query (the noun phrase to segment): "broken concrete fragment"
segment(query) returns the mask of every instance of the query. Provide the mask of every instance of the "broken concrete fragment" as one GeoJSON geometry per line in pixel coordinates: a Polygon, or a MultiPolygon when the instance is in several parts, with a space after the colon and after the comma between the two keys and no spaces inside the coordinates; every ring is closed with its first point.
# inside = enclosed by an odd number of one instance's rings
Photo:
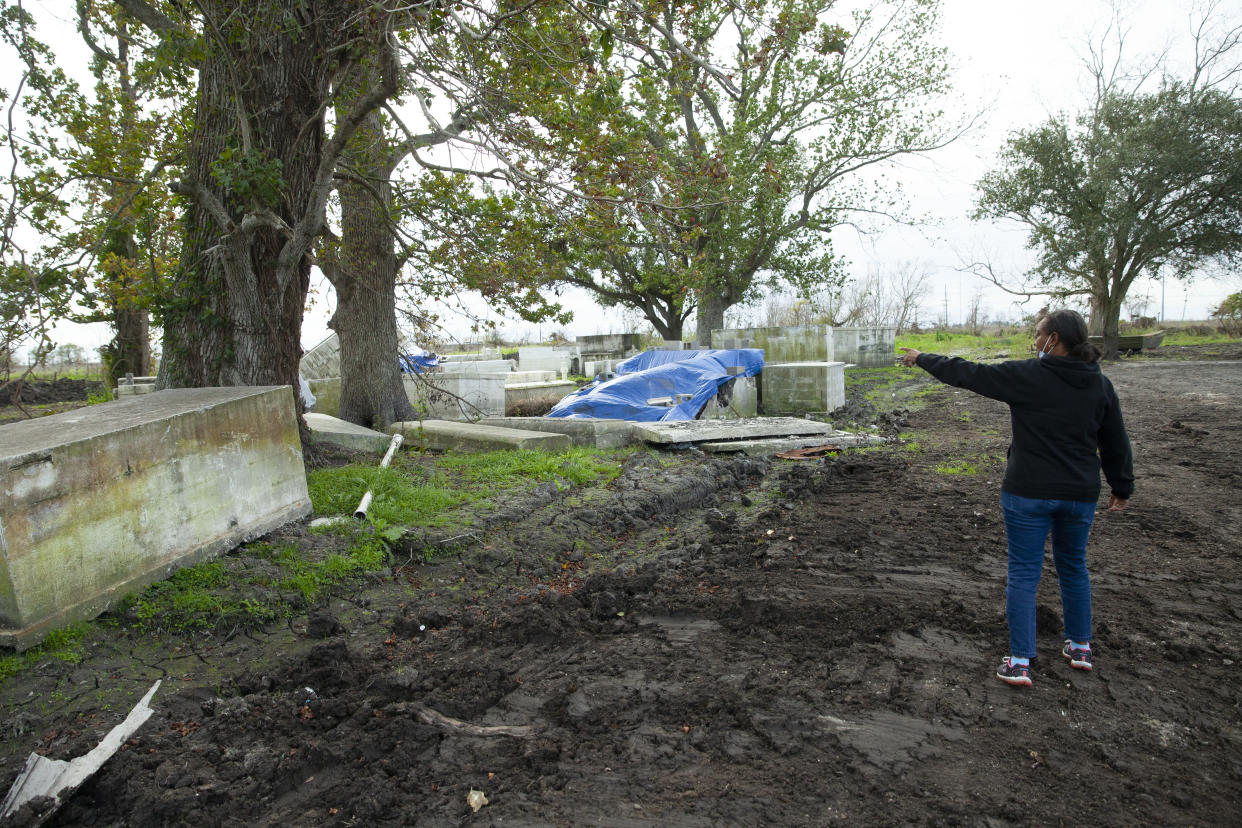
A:
{"type": "Polygon", "coordinates": [[[28,803],[43,798],[51,802],[26,824],[30,826],[42,825],[85,782],[99,770],[105,763],[150,717],[154,712],[148,704],[162,682],[156,681],[123,721],[111,730],[97,746],[88,753],[69,762],[44,757],[36,753],[31,753],[22,772],[14,782],[0,809],[0,819],[7,819],[28,803]]]}

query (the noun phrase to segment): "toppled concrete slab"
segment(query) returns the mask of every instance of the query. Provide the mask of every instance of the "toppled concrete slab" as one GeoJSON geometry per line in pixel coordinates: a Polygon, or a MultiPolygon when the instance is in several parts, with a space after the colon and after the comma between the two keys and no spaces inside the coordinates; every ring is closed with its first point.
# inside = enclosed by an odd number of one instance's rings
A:
{"type": "Polygon", "coordinates": [[[539,450],[556,452],[568,449],[571,445],[570,437],[564,434],[530,431],[479,424],[438,420],[417,421],[394,423],[389,428],[389,433],[400,433],[411,446],[441,451],[480,452],[510,449],[539,450]]]}
{"type": "Polygon", "coordinates": [[[318,440],[354,451],[382,452],[386,450],[391,440],[391,436],[338,418],[327,414],[317,413],[306,413],[304,417],[308,427],[318,440]]]}
{"type": "Polygon", "coordinates": [[[0,427],[0,631],[0,645],[23,648],[33,645],[59,626],[92,618],[128,593],[311,512],[292,390],[289,386],[171,389],[0,427]]]}
{"type": "Polygon", "coordinates": [[[601,449],[619,448],[638,441],[632,423],[624,420],[606,419],[526,417],[497,417],[480,420],[480,424],[500,427],[567,435],[574,446],[586,446],[601,449]]]}
{"type": "Polygon", "coordinates": [[[845,432],[837,432],[831,435],[796,438],[778,438],[698,443],[694,447],[709,453],[740,453],[749,456],[771,456],[794,450],[823,447],[830,451],[867,445],[883,444],[883,438],[873,435],[862,435],[845,432]]]}
{"type": "Polygon", "coordinates": [[[23,821],[23,825],[40,825],[47,821],[80,786],[94,775],[151,716],[154,711],[148,704],[162,682],[156,681],[123,721],[115,727],[89,752],[69,762],[45,757],[37,753],[31,753],[22,772],[13,783],[0,809],[0,819],[8,819],[16,814],[25,804],[40,801],[45,804],[23,821]]]}
{"type": "Polygon", "coordinates": [[[633,428],[638,438],[650,443],[663,444],[696,443],[768,438],[825,435],[829,436],[838,433],[831,425],[817,421],[788,417],[765,418],[706,421],[702,420],[646,423],[634,423],[633,428]]]}

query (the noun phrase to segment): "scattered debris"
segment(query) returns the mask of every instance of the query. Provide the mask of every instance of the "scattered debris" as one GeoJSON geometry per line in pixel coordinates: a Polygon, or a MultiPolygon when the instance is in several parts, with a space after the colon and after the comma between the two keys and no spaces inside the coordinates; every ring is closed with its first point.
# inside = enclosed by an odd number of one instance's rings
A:
{"type": "Polygon", "coordinates": [[[112,729],[97,746],[88,753],[69,762],[47,758],[36,753],[31,753],[22,772],[14,782],[0,809],[0,819],[8,819],[29,802],[38,808],[38,812],[24,824],[31,826],[41,825],[85,782],[99,770],[104,764],[147,720],[155,712],[148,704],[162,682],[157,680],[121,723],[112,729]]]}
{"type": "Polygon", "coordinates": [[[800,460],[818,459],[840,451],[842,447],[832,444],[827,444],[823,445],[813,446],[780,452],[775,455],[777,458],[800,460]]]}
{"type": "Polygon", "coordinates": [[[481,808],[490,802],[485,795],[484,792],[471,788],[467,796],[467,803],[472,809],[476,814],[481,808]]]}

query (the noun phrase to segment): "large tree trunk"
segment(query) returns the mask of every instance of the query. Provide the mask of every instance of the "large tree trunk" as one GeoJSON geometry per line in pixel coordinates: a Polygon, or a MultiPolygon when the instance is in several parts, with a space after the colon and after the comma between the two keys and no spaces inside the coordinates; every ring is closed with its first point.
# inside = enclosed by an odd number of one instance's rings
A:
{"type": "Polygon", "coordinates": [[[351,3],[277,0],[241,5],[225,0],[208,0],[199,4],[214,25],[228,19],[231,33],[224,48],[215,40],[199,71],[198,97],[186,174],[177,191],[190,197],[181,263],[165,319],[164,353],[158,387],[241,385],[297,385],[303,305],[309,282],[309,262],[299,249],[285,250],[290,232],[312,205],[323,142],[323,103],[327,99],[334,41],[324,42],[324,36],[346,37],[342,19],[351,3]]]}
{"type": "Polygon", "coordinates": [[[151,360],[149,330],[149,317],[145,308],[138,308],[131,306],[118,306],[114,312],[115,344],[114,381],[119,374],[131,373],[137,376],[148,376],[151,370],[151,360]]]}
{"type": "Polygon", "coordinates": [[[681,341],[683,336],[683,323],[680,317],[675,314],[669,314],[670,318],[666,318],[654,310],[645,310],[644,315],[662,338],[666,341],[681,341]]]}
{"type": "Polygon", "coordinates": [[[1118,358],[1119,325],[1122,303],[1121,299],[1109,294],[1105,289],[1092,294],[1090,298],[1090,319],[1087,327],[1091,336],[1102,336],[1103,342],[1100,348],[1102,359],[1111,360],[1118,358]]]}
{"type": "Polygon", "coordinates": [[[104,250],[130,265],[104,273],[102,278],[109,305],[109,320],[114,332],[114,338],[106,347],[110,386],[127,374],[146,376],[151,372],[151,361],[148,311],[137,302],[135,296],[137,289],[128,273],[140,253],[131,228],[123,225],[110,233],[104,250]]]}
{"type": "Polygon", "coordinates": [[[711,334],[713,330],[722,329],[724,325],[724,313],[732,304],[722,297],[711,295],[702,295],[699,300],[697,307],[696,342],[699,348],[707,349],[711,347],[711,334]]]}
{"type": "MultiPolygon", "coordinates": [[[[340,419],[381,430],[393,422],[417,419],[417,414],[407,398],[398,361],[399,339],[395,308],[395,290],[400,267],[391,220],[393,213],[389,180],[392,168],[380,114],[372,111],[347,146],[340,165],[350,176],[338,186],[342,218],[342,235],[336,251],[323,257],[323,270],[335,288],[338,305],[329,325],[339,336],[341,371],[340,419]]],[[[355,100],[364,90],[347,88],[337,113],[355,100]]],[[[366,82],[371,73],[359,72],[357,77],[366,82]]]]}

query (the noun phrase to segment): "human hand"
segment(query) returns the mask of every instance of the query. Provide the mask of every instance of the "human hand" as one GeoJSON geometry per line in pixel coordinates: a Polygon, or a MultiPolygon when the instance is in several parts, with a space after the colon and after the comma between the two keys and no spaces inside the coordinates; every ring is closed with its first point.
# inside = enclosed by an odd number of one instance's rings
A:
{"type": "Polygon", "coordinates": [[[1108,506],[1108,512],[1114,512],[1123,511],[1126,507],[1128,503],[1128,499],[1124,499],[1110,494],[1108,506]]]}
{"type": "Polygon", "coordinates": [[[921,352],[911,348],[902,347],[897,349],[902,352],[901,362],[907,367],[911,367],[915,366],[917,358],[921,352]]]}

